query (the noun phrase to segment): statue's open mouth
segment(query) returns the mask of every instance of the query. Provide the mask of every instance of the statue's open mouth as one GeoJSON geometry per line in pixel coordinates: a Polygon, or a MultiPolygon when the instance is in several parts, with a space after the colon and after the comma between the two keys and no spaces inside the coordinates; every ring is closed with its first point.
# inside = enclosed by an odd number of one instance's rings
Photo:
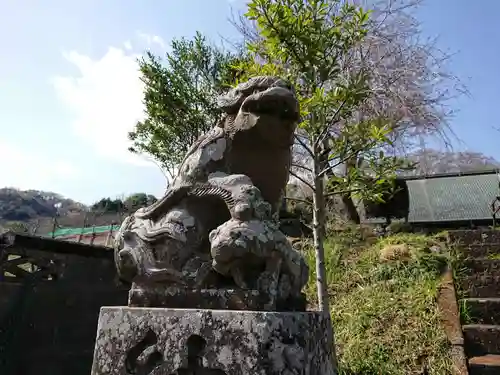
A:
{"type": "Polygon", "coordinates": [[[299,107],[297,99],[291,91],[282,87],[272,87],[263,91],[255,90],[254,93],[247,97],[242,104],[240,111],[246,113],[265,115],[271,116],[294,122],[299,120],[299,107]]]}

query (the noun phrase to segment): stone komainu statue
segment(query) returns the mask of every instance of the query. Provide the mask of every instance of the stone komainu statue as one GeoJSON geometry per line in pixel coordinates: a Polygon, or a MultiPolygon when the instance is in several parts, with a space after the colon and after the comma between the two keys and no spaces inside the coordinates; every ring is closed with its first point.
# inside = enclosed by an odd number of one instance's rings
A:
{"type": "Polygon", "coordinates": [[[293,137],[299,117],[299,105],[292,87],[280,78],[264,76],[253,78],[231,90],[217,101],[224,113],[219,124],[198,139],[184,157],[176,177],[164,197],[149,207],[140,209],[134,214],[125,219],[115,239],[115,260],[119,275],[124,279],[138,283],[152,283],[191,288],[221,288],[230,285],[243,289],[248,288],[275,295],[284,300],[299,295],[308,278],[308,268],[301,255],[292,248],[284,234],[278,230],[277,214],[289,175],[293,137]]]}

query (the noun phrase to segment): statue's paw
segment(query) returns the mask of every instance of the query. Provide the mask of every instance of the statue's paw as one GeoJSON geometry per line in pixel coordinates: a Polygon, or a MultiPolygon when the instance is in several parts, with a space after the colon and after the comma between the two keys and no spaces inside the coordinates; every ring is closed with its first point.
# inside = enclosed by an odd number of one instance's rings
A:
{"type": "Polygon", "coordinates": [[[200,267],[197,271],[195,279],[194,286],[196,288],[201,288],[205,285],[206,285],[208,279],[210,278],[212,270],[213,270],[211,262],[207,262],[200,266],[200,267]]]}
{"type": "Polygon", "coordinates": [[[274,294],[276,293],[278,286],[279,276],[279,271],[269,272],[270,271],[265,271],[263,272],[262,272],[257,281],[257,285],[258,289],[267,293],[274,294]]]}

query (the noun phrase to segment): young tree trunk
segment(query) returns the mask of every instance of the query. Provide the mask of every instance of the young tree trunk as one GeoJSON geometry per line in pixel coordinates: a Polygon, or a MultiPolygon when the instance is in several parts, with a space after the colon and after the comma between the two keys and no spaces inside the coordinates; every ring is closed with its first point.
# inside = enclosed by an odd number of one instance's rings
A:
{"type": "Polygon", "coordinates": [[[328,293],[327,288],[324,248],[325,230],[325,210],[324,187],[323,177],[318,177],[322,169],[321,164],[315,160],[314,167],[314,173],[315,177],[313,201],[313,238],[315,251],[316,269],[316,277],[318,300],[320,310],[325,316],[328,326],[326,334],[328,346],[331,350],[332,356],[332,361],[334,368],[337,368],[337,361],[335,349],[334,333],[331,319],[328,293]]]}

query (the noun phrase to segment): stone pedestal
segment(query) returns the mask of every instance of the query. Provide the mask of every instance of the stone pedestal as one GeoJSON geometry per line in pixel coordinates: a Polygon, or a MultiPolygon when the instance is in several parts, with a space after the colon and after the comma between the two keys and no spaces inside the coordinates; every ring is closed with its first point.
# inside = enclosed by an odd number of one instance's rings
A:
{"type": "Polygon", "coordinates": [[[286,300],[278,300],[270,302],[269,297],[256,290],[226,289],[195,289],[197,290],[184,289],[162,285],[141,285],[134,282],[129,292],[129,297],[128,306],[133,307],[167,307],[181,309],[199,309],[232,310],[271,311],[305,311],[307,302],[303,294],[297,298],[290,297],[286,300]]]}
{"type": "Polygon", "coordinates": [[[132,374],[141,375],[292,375],[332,375],[336,373],[332,367],[325,334],[327,327],[326,320],[320,312],[273,312],[179,309],[140,307],[103,307],[100,312],[92,375],[132,374]]]}

